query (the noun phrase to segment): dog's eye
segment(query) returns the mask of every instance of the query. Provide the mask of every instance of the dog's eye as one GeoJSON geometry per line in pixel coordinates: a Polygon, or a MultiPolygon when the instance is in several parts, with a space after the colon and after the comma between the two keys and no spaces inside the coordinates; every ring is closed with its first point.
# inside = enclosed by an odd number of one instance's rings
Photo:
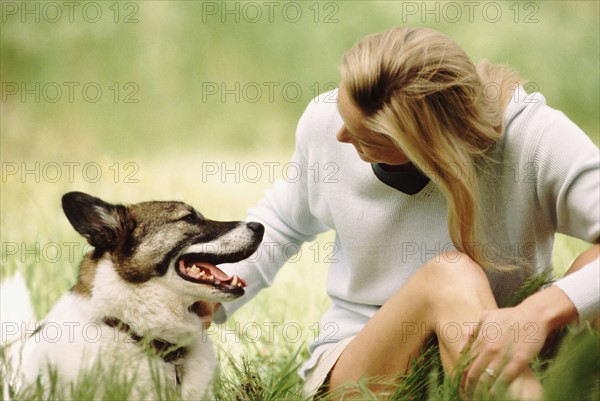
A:
{"type": "Polygon", "coordinates": [[[197,216],[193,213],[191,213],[181,218],[180,221],[184,221],[188,223],[198,223],[198,216],[197,216]]]}

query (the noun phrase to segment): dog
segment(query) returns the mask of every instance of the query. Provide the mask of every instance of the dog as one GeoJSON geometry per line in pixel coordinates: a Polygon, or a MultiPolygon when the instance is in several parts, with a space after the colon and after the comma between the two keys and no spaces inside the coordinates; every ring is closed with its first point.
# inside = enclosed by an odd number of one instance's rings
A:
{"type": "Polygon", "coordinates": [[[51,366],[55,368],[60,380],[74,382],[82,371],[90,370],[100,362],[105,367],[116,363],[123,368],[127,379],[135,380],[134,398],[163,398],[154,392],[153,376],[158,372],[163,383],[183,399],[200,399],[207,395],[217,367],[216,353],[208,338],[203,333],[203,322],[198,312],[202,302],[227,302],[241,297],[247,284],[237,276],[229,277],[215,265],[222,263],[233,263],[247,258],[255,252],[262,241],[264,226],[255,222],[220,222],[207,219],[192,207],[182,202],[172,201],[153,201],[129,205],[111,204],[91,195],[79,192],[69,192],[62,197],[62,205],[65,215],[75,230],[94,248],[81,260],[77,282],[57,303],[24,344],[20,357],[20,372],[25,383],[32,383],[51,366]]]}

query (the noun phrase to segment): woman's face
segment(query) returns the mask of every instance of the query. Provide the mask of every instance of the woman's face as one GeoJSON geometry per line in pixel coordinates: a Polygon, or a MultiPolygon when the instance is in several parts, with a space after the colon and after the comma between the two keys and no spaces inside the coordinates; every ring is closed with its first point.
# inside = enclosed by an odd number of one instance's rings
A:
{"type": "Polygon", "coordinates": [[[338,109],[344,124],[336,134],[336,139],[340,142],[353,144],[359,156],[363,161],[371,163],[383,163],[389,165],[399,165],[409,163],[410,161],[391,139],[384,135],[376,133],[365,127],[363,123],[365,117],[361,110],[356,106],[348,96],[344,86],[340,85],[338,92],[338,109]]]}

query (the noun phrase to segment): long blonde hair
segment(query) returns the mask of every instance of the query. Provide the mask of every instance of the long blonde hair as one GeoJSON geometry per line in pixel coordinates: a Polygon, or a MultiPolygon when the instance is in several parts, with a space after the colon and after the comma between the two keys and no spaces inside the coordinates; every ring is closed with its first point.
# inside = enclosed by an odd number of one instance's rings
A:
{"type": "Polygon", "coordinates": [[[349,97],[365,115],[364,125],[373,131],[390,137],[412,162],[439,185],[448,202],[448,224],[450,236],[457,250],[465,253],[485,269],[501,269],[503,267],[487,261],[473,244],[480,243],[485,236],[481,226],[482,216],[478,206],[479,186],[472,173],[473,169],[499,139],[503,131],[503,116],[514,89],[523,82],[519,75],[507,66],[482,62],[475,66],[461,47],[448,37],[434,30],[425,28],[394,28],[382,33],[367,36],[344,55],[341,64],[341,81],[349,97]]]}

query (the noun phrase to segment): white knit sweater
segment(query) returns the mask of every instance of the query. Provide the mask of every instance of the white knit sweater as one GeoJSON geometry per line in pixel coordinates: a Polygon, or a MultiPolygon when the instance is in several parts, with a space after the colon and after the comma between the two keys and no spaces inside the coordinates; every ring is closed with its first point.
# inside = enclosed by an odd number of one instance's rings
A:
{"type": "MultiPolygon", "coordinates": [[[[304,366],[304,372],[313,365],[320,354],[319,345],[355,335],[383,303],[402,286],[416,269],[441,252],[455,249],[448,234],[446,202],[434,179],[416,195],[408,195],[386,185],[376,177],[370,165],[359,158],[353,146],[337,142],[334,135],[343,123],[338,113],[334,93],[326,93],[311,101],[299,122],[293,162],[302,177],[277,182],[265,195],[256,208],[250,209],[248,219],[262,222],[266,228],[263,246],[280,249],[289,244],[301,244],[328,230],[336,231],[334,260],[329,269],[326,289],[333,306],[322,316],[320,342],[311,345],[312,359],[304,366]]],[[[481,205],[486,215],[484,223],[490,234],[490,241],[479,244],[485,257],[498,261],[529,264],[540,270],[550,267],[554,235],[557,231],[590,242],[598,242],[600,237],[600,154],[598,149],[582,131],[563,114],[547,106],[544,97],[538,93],[529,95],[521,88],[516,91],[506,111],[505,132],[492,154],[497,163],[484,168],[481,205]]],[[[225,272],[238,274],[249,284],[247,295],[237,302],[226,304],[214,319],[221,322],[270,283],[285,261],[283,252],[271,252],[274,258],[262,257],[250,266],[245,262],[224,267],[225,272]]],[[[556,282],[576,305],[581,321],[600,316],[600,283],[597,261],[570,277],[556,282]]],[[[504,305],[526,275],[516,272],[509,275],[489,274],[490,281],[499,306],[504,305]]],[[[266,247],[262,255],[270,254],[266,247]]]]}

